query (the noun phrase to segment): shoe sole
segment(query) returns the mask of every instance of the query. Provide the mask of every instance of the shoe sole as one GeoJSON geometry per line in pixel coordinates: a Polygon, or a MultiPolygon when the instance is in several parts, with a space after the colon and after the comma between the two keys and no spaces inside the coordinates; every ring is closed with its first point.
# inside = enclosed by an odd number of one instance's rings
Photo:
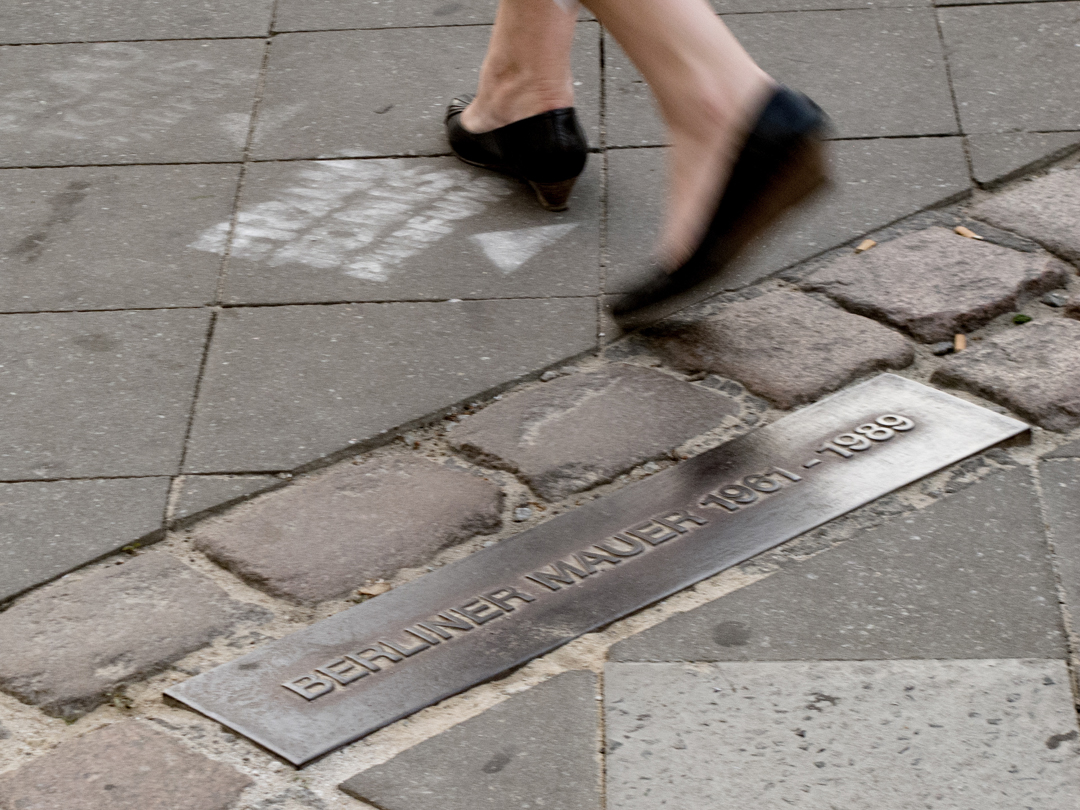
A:
{"type": "Polygon", "coordinates": [[[549,211],[560,212],[568,209],[568,200],[578,178],[576,177],[552,183],[540,183],[525,179],[510,171],[505,166],[487,164],[471,161],[455,154],[457,158],[466,164],[489,170],[524,181],[531,187],[542,207],[549,211]]]}
{"type": "Polygon", "coordinates": [[[773,179],[758,196],[755,205],[747,210],[732,227],[725,238],[719,241],[709,256],[710,262],[716,269],[708,278],[676,295],[652,302],[642,308],[614,315],[615,322],[626,332],[644,327],[699,302],[711,294],[710,283],[739,256],[752,240],[767,229],[785,213],[827,186],[830,182],[824,148],[820,141],[810,140],[791,153],[784,170],[776,172],[773,179]]]}

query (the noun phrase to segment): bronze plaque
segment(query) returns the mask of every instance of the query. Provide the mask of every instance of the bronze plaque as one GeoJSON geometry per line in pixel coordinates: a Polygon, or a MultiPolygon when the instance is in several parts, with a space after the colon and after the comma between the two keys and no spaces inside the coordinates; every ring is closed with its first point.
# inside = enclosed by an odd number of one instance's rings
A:
{"type": "Polygon", "coordinates": [[[433,703],[480,683],[942,468],[1029,429],[1026,424],[901,377],[883,374],[665,471],[563,515],[173,687],[166,694],[247,737],[298,767],[433,703]]]}

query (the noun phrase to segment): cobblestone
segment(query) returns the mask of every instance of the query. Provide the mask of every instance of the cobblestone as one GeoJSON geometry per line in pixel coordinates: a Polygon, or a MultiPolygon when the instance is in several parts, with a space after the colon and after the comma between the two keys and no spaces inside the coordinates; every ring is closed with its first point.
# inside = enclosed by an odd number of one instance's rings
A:
{"type": "Polygon", "coordinates": [[[453,429],[449,436],[453,446],[484,463],[519,473],[540,496],[553,500],[613,480],[616,476],[648,460],[661,457],[685,441],[718,426],[725,418],[737,413],[738,407],[731,399],[652,370],[617,363],[601,371],[561,378],[493,405],[453,429]]]}
{"type": "Polygon", "coordinates": [[[1051,430],[1068,430],[1080,424],[1080,355],[1075,348],[1080,345],[1080,323],[1069,320],[1056,320],[1027,324],[976,345],[952,357],[933,374],[932,383],[964,389],[1005,406],[1038,425],[1051,430]]]}
{"type": "Polygon", "coordinates": [[[801,284],[804,289],[825,293],[851,311],[885,321],[912,334],[926,344],[948,339],[958,332],[970,332],[999,315],[1017,309],[1022,303],[1066,282],[1070,268],[1055,259],[1043,255],[1022,253],[989,243],[959,236],[944,228],[933,227],[900,237],[861,254],[844,256],[814,273],[801,284]]]}
{"type": "Polygon", "coordinates": [[[1080,261],[1080,228],[1076,227],[1080,219],[1080,168],[1067,171],[1053,172],[1041,178],[1023,182],[999,195],[994,196],[976,205],[971,211],[974,216],[998,227],[1015,231],[1040,243],[1053,252],[1074,262],[1080,261]]]}
{"type": "Polygon", "coordinates": [[[14,810],[177,810],[225,810],[234,805],[241,792],[252,783],[251,779],[230,767],[189,750],[158,731],[138,722],[130,720],[97,729],[81,737],[66,742],[13,772],[0,776],[0,806],[14,810]]]}
{"type": "Polygon", "coordinates": [[[327,473],[267,495],[197,527],[193,532],[197,547],[242,578],[276,596],[311,604],[344,595],[371,579],[392,577],[401,568],[422,564],[441,549],[478,534],[491,532],[500,526],[502,494],[495,485],[468,472],[444,467],[423,458],[405,458],[341,464],[327,473]]]}
{"type": "Polygon", "coordinates": [[[805,295],[786,291],[778,291],[725,307],[718,315],[692,325],[657,334],[660,348],[677,367],[692,371],[708,371],[737,380],[784,409],[810,401],[839,388],[863,374],[886,369],[904,368],[914,360],[913,348],[906,338],[868,319],[850,314],[805,295]]]}
{"type": "Polygon", "coordinates": [[[206,645],[242,620],[261,621],[268,617],[263,609],[231,600],[223,590],[187,566],[162,552],[151,552],[122,563],[92,571],[81,578],[65,578],[25,597],[0,615],[0,689],[55,716],[74,719],[106,701],[119,687],[157,673],[174,661],[206,645]]]}

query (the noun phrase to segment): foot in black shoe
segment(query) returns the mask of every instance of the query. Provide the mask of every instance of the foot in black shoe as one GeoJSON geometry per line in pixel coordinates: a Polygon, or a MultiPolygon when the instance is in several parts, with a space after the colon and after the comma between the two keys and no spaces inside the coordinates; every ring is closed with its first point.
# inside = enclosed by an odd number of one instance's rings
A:
{"type": "Polygon", "coordinates": [[[586,162],[588,147],[585,136],[572,107],[556,109],[523,119],[485,133],[471,133],[461,124],[461,114],[472,100],[472,94],[455,98],[448,107],[445,118],[449,143],[456,156],[467,163],[521,178],[533,188],[541,204],[548,210],[557,211],[565,210],[570,193],[586,162]]]}
{"type": "Polygon", "coordinates": [[[671,306],[677,296],[701,289],[736,257],[749,241],[787,210],[824,185],[828,180],[821,140],[828,126],[828,119],[821,109],[808,97],[780,86],[768,101],[743,145],[703,238],[691,256],[672,272],[656,267],[646,282],[617,301],[611,313],[623,329],[639,328],[691,303],[679,301],[680,306],[671,306]]]}

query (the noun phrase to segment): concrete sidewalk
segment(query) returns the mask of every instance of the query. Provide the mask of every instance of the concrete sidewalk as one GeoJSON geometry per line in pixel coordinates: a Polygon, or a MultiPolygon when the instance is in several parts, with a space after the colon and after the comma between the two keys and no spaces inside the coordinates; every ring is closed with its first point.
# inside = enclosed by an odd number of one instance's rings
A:
{"type": "Polygon", "coordinates": [[[1068,611],[1080,603],[1080,408],[1080,171],[1072,158],[1041,172],[1080,141],[1080,1],[948,5],[721,1],[716,8],[768,71],[812,95],[834,117],[837,186],[749,253],[713,300],[666,330],[622,339],[603,315],[605,296],[627,289],[643,266],[659,215],[664,137],[641,79],[595,21],[582,19],[574,54],[580,109],[595,152],[565,214],[541,211],[522,185],[464,166],[447,155],[440,122],[447,99],[473,87],[494,4],[306,0],[116,4],[101,2],[0,8],[0,222],[0,393],[7,398],[0,433],[0,807],[324,808],[383,807],[697,808],[755,801],[767,807],[1072,807],[1080,785],[1068,611]],[[298,773],[206,719],[160,702],[164,687],[740,434],[886,368],[1035,423],[1032,445],[989,451],[490,683],[388,728],[298,773]],[[953,334],[969,335],[970,349],[950,355],[953,334]],[[869,233],[880,245],[857,255],[851,249],[869,233]],[[408,511],[392,538],[379,527],[408,511]]]}

